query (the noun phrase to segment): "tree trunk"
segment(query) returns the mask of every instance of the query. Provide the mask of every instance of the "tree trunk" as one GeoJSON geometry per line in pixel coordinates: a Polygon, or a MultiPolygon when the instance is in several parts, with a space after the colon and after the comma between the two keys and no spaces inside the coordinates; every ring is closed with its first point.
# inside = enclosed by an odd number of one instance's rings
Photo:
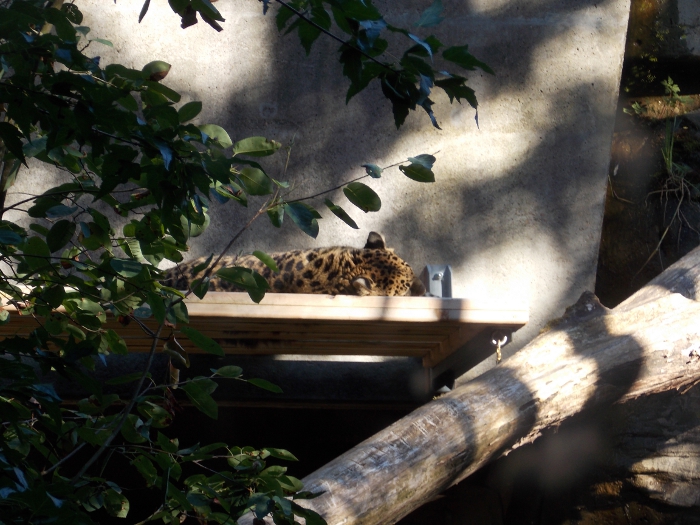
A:
{"type": "Polygon", "coordinates": [[[595,406],[626,402],[638,397],[674,389],[684,391],[700,380],[700,249],[696,249],[612,311],[605,308],[588,292],[543,334],[502,364],[422,407],[334,460],[304,479],[305,490],[325,493],[303,504],[319,512],[330,524],[387,524],[394,523],[450,486],[462,480],[487,462],[513,449],[536,439],[544,429],[558,425],[568,417],[595,406]]]}

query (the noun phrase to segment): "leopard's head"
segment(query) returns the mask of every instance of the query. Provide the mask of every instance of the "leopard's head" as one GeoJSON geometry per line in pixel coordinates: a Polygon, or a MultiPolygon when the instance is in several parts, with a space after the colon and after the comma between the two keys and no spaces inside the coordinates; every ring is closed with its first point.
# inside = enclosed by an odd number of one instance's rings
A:
{"type": "Polygon", "coordinates": [[[393,250],[386,247],[384,238],[378,232],[370,232],[365,246],[361,254],[362,259],[357,276],[352,279],[352,284],[357,294],[361,296],[421,296],[425,294],[425,287],[408,264],[395,254],[393,250]]]}

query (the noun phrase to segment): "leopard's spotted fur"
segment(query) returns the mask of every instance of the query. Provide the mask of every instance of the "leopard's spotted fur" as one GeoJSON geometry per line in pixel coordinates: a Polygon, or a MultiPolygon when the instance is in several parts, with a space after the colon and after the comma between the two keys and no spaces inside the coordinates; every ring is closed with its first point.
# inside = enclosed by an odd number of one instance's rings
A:
{"type": "MultiPolygon", "coordinates": [[[[255,256],[223,257],[212,273],[211,291],[242,291],[232,283],[217,278],[213,273],[221,267],[242,266],[254,269],[266,279],[272,292],[289,293],[335,294],[389,296],[424,295],[425,289],[408,264],[386,247],[383,237],[375,232],[370,232],[365,248],[331,247],[269,254],[275,260],[280,272],[275,274],[255,256]]],[[[197,275],[193,275],[193,269],[204,262],[204,257],[171,269],[167,274],[165,284],[181,290],[187,290],[197,275]]]]}

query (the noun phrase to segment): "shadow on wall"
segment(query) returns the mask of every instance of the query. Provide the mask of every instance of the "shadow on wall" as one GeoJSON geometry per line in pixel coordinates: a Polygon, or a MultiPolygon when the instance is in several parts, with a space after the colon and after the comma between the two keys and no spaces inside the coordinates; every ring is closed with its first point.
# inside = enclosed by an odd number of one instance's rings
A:
{"type": "MultiPolygon", "coordinates": [[[[468,75],[481,101],[481,130],[476,128],[471,107],[452,104],[440,92],[435,94],[437,117],[444,131],[433,130],[424,112],[412,113],[401,131],[394,128],[390,105],[382,98],[377,85],[343,105],[347,84],[336,61],[338,44],[319,38],[309,58],[305,58],[295,35],[274,36],[273,57],[263,81],[229,98],[223,123],[239,137],[261,133],[285,142],[296,140],[288,168],[294,197],[311,194],[363,174],[361,163],[390,164],[408,156],[440,150],[435,168],[438,182],[430,186],[408,181],[396,170],[371,183],[385,201],[382,212],[365,215],[348,204],[339,190],[329,196],[347,209],[363,228],[382,230],[398,253],[419,269],[426,263],[450,263],[464,289],[488,293],[489,281],[527,282],[533,296],[531,324],[541,326],[546,320],[557,315],[585,289],[593,289],[610,136],[606,130],[612,129],[617,75],[596,74],[592,57],[581,57],[583,67],[570,64],[557,70],[563,59],[558,54],[557,41],[577,23],[582,55],[595,55],[596,13],[613,2],[509,2],[489,11],[445,3],[448,13],[457,13],[435,29],[436,35],[445,43],[469,42],[473,54],[489,63],[498,74],[494,77],[475,71],[468,75]],[[582,68],[587,71],[575,78],[557,77],[582,68]],[[551,73],[551,83],[541,79],[551,73]]],[[[259,247],[274,250],[335,244],[361,245],[362,236],[337,221],[318,199],[313,203],[325,217],[318,241],[311,240],[289,223],[276,231],[263,218],[240,240],[241,251],[259,247]]],[[[213,222],[228,225],[239,224],[252,212],[229,204],[213,222]]],[[[214,228],[202,238],[200,253],[214,251],[221,246],[221,226],[214,228]]],[[[401,5],[402,13],[389,13],[404,24],[421,10],[424,1],[401,5]]],[[[578,42],[567,46],[576,49],[578,42]]]]}
{"type": "MultiPolygon", "coordinates": [[[[290,178],[295,188],[289,197],[307,195],[362,174],[361,163],[378,161],[389,164],[411,155],[442,149],[436,168],[438,179],[451,181],[428,189],[404,179],[388,194],[389,181],[372,182],[385,200],[385,208],[398,207],[404,212],[395,215],[390,211],[367,217],[349,205],[350,214],[370,225],[382,221],[391,243],[410,261],[430,250],[454,265],[462,265],[478,252],[483,243],[507,243],[519,234],[507,226],[521,216],[534,223],[530,230],[560,230],[559,220],[575,202],[577,190],[588,182],[588,173],[569,177],[566,160],[577,158],[581,150],[608,147],[592,136],[571,134],[582,118],[585,122],[613,116],[595,113],[600,100],[594,86],[580,85],[567,92],[533,93],[530,85],[534,67],[547,58],[537,52],[550,40],[567,31],[578,11],[600,9],[608,3],[591,0],[501,3],[495,8],[479,10],[479,1],[462,8],[457,2],[445,2],[448,19],[433,30],[445,44],[468,42],[475,55],[489,63],[498,74],[494,78],[476,71],[468,74],[482,103],[481,132],[475,127],[471,108],[450,106],[446,96],[435,94],[438,117],[445,131],[434,130],[423,111],[411,114],[402,130],[395,131],[389,103],[382,98],[375,84],[343,106],[347,84],[337,60],[338,44],[322,37],[315,43],[310,57],[305,57],[296,35],[280,37],[270,32],[272,55],[258,79],[228,97],[218,121],[238,137],[261,133],[286,143],[295,142],[289,165],[290,178]],[[473,171],[481,166],[451,168],[451,157],[461,154],[450,150],[450,145],[491,133],[531,132],[542,136],[533,140],[540,145],[515,169],[508,173],[493,173],[497,179],[479,183],[473,171]],[[548,130],[522,116],[544,102],[551,111],[548,130]],[[510,114],[509,121],[518,121],[517,129],[508,129],[508,125],[489,118],[490,104],[503,105],[502,98],[509,107],[498,110],[510,114]],[[438,208],[443,216],[431,231],[417,219],[427,208],[438,208]],[[461,194],[463,203],[457,207],[444,206],[441,201],[455,192],[461,194]],[[521,193],[526,200],[535,195],[539,207],[533,212],[517,202],[521,193]],[[451,226],[434,235],[443,220],[451,226]],[[494,199],[502,201],[496,213],[494,199]],[[403,222],[408,216],[410,228],[403,222]]],[[[344,242],[342,238],[356,235],[333,218],[326,219],[318,244],[295,229],[284,227],[284,235],[260,221],[242,241],[241,249],[261,243],[271,250],[344,242]]],[[[388,6],[388,20],[410,25],[427,2],[401,2],[400,12],[388,6]]],[[[238,224],[253,211],[230,205],[221,209],[220,225],[238,224]]],[[[211,251],[220,245],[219,230],[214,229],[201,240],[211,251]]],[[[282,154],[275,161],[270,173],[281,172],[284,159],[282,154]]],[[[330,216],[321,201],[315,201],[323,215],[330,216]]],[[[340,204],[347,204],[337,191],[335,196],[340,204]]],[[[402,178],[399,174],[387,174],[386,179],[402,178]]],[[[266,23],[271,26],[275,22],[269,14],[266,23]]],[[[494,164],[503,164],[495,152],[494,164]]]]}

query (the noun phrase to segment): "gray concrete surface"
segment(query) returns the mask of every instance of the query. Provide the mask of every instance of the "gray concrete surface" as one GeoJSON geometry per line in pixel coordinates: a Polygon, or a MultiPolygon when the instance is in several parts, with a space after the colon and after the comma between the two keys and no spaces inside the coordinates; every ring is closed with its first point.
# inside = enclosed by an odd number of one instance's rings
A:
{"type": "MultiPolygon", "coordinates": [[[[283,175],[284,155],[264,160],[270,173],[293,183],[292,197],[304,196],[362,174],[364,161],[386,166],[419,153],[436,153],[436,184],[424,185],[407,179],[395,169],[370,183],[383,199],[382,211],[368,215],[354,209],[339,191],[330,197],[348,210],[362,228],[352,231],[317,203],[324,217],[317,240],[305,236],[288,221],[277,231],[261,218],[241,239],[236,250],[282,250],[340,244],[362,246],[369,230],[383,231],[390,245],[419,271],[426,264],[452,264],[454,297],[487,296],[504,304],[525,297],[531,307],[530,322],[504,351],[506,357],[529,341],[550,318],[557,317],[586,290],[593,290],[613,127],[630,0],[487,0],[443,1],[448,18],[433,31],[447,45],[469,43],[472,52],[496,71],[495,77],[474,71],[467,75],[479,98],[479,129],[474,122],[474,112],[468,105],[450,105],[446,96],[435,92],[436,114],[443,131],[433,129],[425,113],[412,113],[401,131],[394,128],[390,107],[375,85],[345,105],[346,83],[337,60],[337,45],[321,38],[307,59],[295,35],[279,37],[272,16],[263,17],[259,1],[241,0],[216,3],[227,21],[219,35],[203,22],[183,31],[165,2],[152,3],[144,22],[137,24],[140,0],[78,2],[95,37],[112,39],[115,49],[92,45],[104,64],[114,60],[138,69],[152,59],[163,59],[174,66],[165,82],[183,94],[183,102],[202,99],[205,110],[195,122],[224,125],[235,141],[250,135],[264,135],[287,144],[294,140],[287,176],[283,175]]],[[[211,229],[192,243],[192,257],[220,250],[252,211],[230,205],[213,207],[211,229]]],[[[408,27],[431,2],[412,0],[384,4],[389,22],[408,27]]],[[[35,189],[42,172],[22,173],[16,191],[35,189]]],[[[476,368],[472,375],[494,364],[495,358],[476,368]]]]}
{"type": "Polygon", "coordinates": [[[695,0],[677,0],[678,4],[679,24],[683,27],[686,38],[686,43],[689,53],[696,56],[700,56],[700,4],[695,0]]]}

